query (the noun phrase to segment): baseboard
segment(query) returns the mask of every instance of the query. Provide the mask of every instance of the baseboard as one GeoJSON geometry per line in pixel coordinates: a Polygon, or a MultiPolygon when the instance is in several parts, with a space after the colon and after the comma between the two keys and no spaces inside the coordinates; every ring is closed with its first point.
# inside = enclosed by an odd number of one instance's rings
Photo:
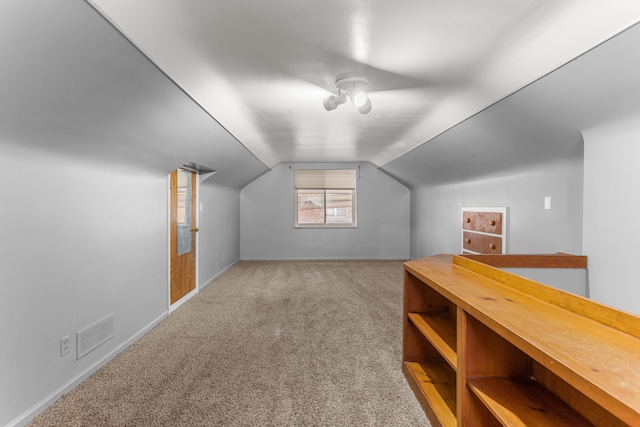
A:
{"type": "Polygon", "coordinates": [[[9,423],[4,427],[21,427],[25,425],[55,402],[63,395],[69,392],[102,367],[120,353],[148,332],[161,321],[168,316],[168,312],[165,312],[133,336],[114,349],[83,372],[75,377],[53,392],[9,423]]]}
{"type": "Polygon", "coordinates": [[[208,286],[220,277],[225,273],[232,267],[239,262],[240,262],[240,259],[238,258],[230,264],[215,275],[199,286],[200,291],[201,290],[208,286]]]}
{"type": "Polygon", "coordinates": [[[169,306],[169,313],[171,313],[188,301],[199,292],[199,288],[197,288],[185,295],[179,300],[169,306]]]}

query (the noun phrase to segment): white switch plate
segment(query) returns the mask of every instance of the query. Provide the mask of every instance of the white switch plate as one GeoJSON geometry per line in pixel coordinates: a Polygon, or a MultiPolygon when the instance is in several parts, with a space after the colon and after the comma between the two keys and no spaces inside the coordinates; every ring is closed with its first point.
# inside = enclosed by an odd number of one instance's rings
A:
{"type": "Polygon", "coordinates": [[[550,196],[546,196],[544,199],[544,209],[546,210],[550,210],[551,208],[551,198],[550,196]]]}

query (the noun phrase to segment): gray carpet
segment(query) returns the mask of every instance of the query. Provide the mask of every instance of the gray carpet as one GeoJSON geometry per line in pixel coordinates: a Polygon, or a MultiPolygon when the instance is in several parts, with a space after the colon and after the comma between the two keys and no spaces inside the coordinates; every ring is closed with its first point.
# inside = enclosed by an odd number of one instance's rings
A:
{"type": "Polygon", "coordinates": [[[30,423],[29,427],[50,426],[429,426],[428,422],[401,372],[402,263],[398,261],[294,261],[290,262],[240,262],[71,392],[61,398],[30,423]]]}

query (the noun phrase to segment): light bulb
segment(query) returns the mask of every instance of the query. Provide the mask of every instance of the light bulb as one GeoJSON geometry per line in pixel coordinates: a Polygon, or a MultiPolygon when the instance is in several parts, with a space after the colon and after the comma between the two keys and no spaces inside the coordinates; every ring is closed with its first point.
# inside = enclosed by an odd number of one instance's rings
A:
{"type": "Polygon", "coordinates": [[[352,103],[357,107],[361,107],[366,104],[366,103],[368,99],[367,93],[364,91],[359,91],[355,93],[354,94],[351,98],[352,103]]]}

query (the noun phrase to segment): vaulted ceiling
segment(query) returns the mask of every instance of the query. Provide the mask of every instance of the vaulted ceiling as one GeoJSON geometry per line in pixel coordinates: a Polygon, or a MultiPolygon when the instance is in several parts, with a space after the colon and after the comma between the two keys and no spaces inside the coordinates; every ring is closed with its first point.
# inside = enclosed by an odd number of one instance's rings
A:
{"type": "Polygon", "coordinates": [[[640,16],[640,4],[636,1],[604,2],[600,0],[459,0],[455,1],[419,0],[374,1],[370,0],[223,0],[201,1],[167,0],[90,0],[94,6],[195,101],[267,166],[288,162],[367,161],[381,167],[578,56],[635,23],[640,16]],[[322,99],[336,92],[335,77],[351,72],[368,79],[373,110],[367,115],[360,114],[353,105],[343,105],[328,113],[323,107],[322,99]]]}
{"type": "Polygon", "coordinates": [[[113,165],[141,168],[164,174],[184,164],[195,163],[217,171],[215,181],[239,188],[282,162],[370,162],[409,186],[469,179],[523,165],[581,154],[581,130],[615,116],[640,112],[640,15],[638,0],[453,0],[206,0],[4,0],[0,2],[0,141],[113,165]],[[344,73],[355,73],[369,80],[373,110],[364,116],[348,103],[326,112],[322,99],[336,93],[335,79],[344,73]]]}

